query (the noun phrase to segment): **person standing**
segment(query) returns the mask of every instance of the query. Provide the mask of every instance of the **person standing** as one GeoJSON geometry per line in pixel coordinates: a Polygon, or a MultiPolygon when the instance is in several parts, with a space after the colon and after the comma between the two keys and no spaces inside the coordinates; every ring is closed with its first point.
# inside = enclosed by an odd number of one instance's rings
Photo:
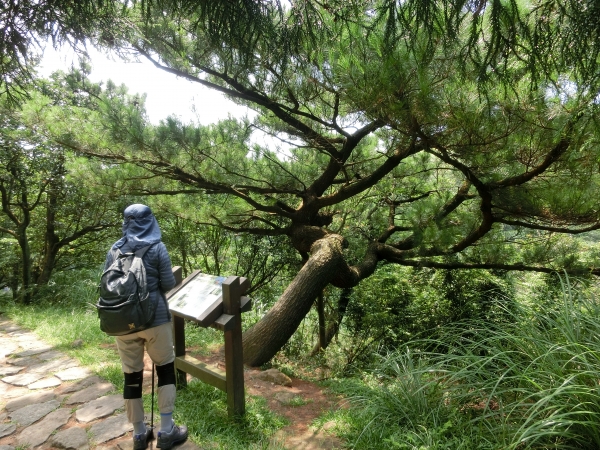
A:
{"type": "Polygon", "coordinates": [[[143,368],[144,350],[155,364],[158,380],[158,407],[160,414],[160,429],[157,435],[157,447],[163,450],[169,450],[174,445],[184,442],[188,436],[187,426],[177,426],[172,419],[176,394],[175,379],[173,336],[171,317],[165,295],[166,292],[174,287],[176,282],[172,272],[170,257],[164,244],[161,240],[161,233],[158,222],[148,206],[141,204],[132,204],[125,209],[122,229],[123,235],[111,248],[106,256],[105,271],[120,253],[135,252],[139,249],[150,246],[141,259],[145,268],[149,300],[156,306],[154,320],[146,330],[115,337],[124,375],[124,388],[123,392],[127,417],[134,427],[134,450],[146,450],[149,440],[153,439],[153,429],[146,425],[142,396],[143,368]]]}

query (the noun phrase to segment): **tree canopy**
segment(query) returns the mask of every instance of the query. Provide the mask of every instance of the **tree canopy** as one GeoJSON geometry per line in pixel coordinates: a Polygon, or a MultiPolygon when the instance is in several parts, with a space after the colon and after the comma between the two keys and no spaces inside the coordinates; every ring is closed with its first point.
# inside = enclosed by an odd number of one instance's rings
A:
{"type": "Polygon", "coordinates": [[[217,12],[201,2],[146,2],[123,10],[111,41],[121,51],[147,58],[166,71],[221,92],[258,112],[254,121],[230,119],[208,128],[171,119],[156,127],[148,124],[137,100],[112,86],[92,92],[82,79],[77,95],[92,100],[89,105],[63,107],[64,120],[46,120],[46,136],[82,155],[136,168],[137,175],[128,186],[131,193],[171,194],[200,192],[219,200],[210,211],[210,225],[245,235],[286,236],[304,264],[273,308],[244,335],[246,362],[256,365],[268,361],[289,338],[327,284],[347,289],[373,274],[383,263],[420,267],[550,271],[563,269],[576,273],[598,273],[597,262],[577,252],[577,242],[567,237],[600,228],[595,196],[598,191],[597,56],[597,30],[590,20],[594,7],[572,2],[325,2],[298,1],[286,8],[275,3],[245,2],[246,10],[257,13],[256,27],[234,28],[235,20],[220,22],[209,11],[217,12]],[[268,135],[280,140],[277,148],[255,142],[255,136],[268,135]],[[589,32],[570,45],[575,29],[589,32]]]}

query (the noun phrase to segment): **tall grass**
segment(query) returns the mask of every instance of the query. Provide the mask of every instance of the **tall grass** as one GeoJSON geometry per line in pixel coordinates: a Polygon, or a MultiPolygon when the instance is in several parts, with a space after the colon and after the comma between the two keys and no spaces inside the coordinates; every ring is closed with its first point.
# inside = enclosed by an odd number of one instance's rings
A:
{"type": "Polygon", "coordinates": [[[445,327],[437,339],[411,341],[403,351],[390,354],[361,384],[339,385],[335,387],[351,397],[351,408],[344,418],[348,428],[341,430],[356,449],[396,448],[401,449],[513,449],[543,448],[547,449],[600,448],[600,388],[599,384],[600,352],[600,307],[595,298],[582,296],[573,291],[567,280],[563,285],[563,294],[552,309],[541,313],[533,313],[526,309],[507,313],[511,321],[496,324],[468,321],[445,327]]]}

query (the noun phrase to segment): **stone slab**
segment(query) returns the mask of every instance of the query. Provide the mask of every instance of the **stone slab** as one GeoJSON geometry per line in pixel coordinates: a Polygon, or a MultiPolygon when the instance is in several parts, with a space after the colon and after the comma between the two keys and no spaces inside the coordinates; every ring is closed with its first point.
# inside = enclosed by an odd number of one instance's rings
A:
{"type": "Polygon", "coordinates": [[[6,404],[5,409],[9,412],[15,411],[17,410],[36,403],[44,403],[55,399],[55,394],[52,392],[38,392],[22,396],[13,400],[11,400],[6,404]]]}
{"type": "Polygon", "coordinates": [[[15,324],[9,322],[5,322],[0,325],[0,331],[2,331],[8,334],[14,333],[22,330],[15,324]]]}
{"type": "Polygon", "coordinates": [[[113,414],[118,409],[124,408],[124,401],[122,395],[118,394],[107,396],[91,401],[79,408],[76,412],[76,417],[77,421],[86,423],[113,414]]]}
{"type": "Polygon", "coordinates": [[[60,371],[77,366],[78,364],[77,362],[71,359],[67,358],[58,359],[40,362],[39,360],[37,364],[30,366],[28,370],[35,373],[50,373],[60,371]]]}
{"type": "Polygon", "coordinates": [[[89,369],[80,367],[73,367],[54,374],[56,377],[63,381],[69,381],[81,379],[86,377],[90,375],[89,369]]]}
{"type": "Polygon", "coordinates": [[[36,373],[26,373],[22,374],[18,374],[4,377],[2,380],[4,382],[16,386],[27,386],[41,379],[44,375],[39,373],[35,374],[36,373]]]}
{"type": "Polygon", "coordinates": [[[64,358],[67,356],[64,353],[57,350],[49,350],[51,351],[44,352],[37,355],[38,359],[42,360],[43,361],[47,361],[64,358]]]}
{"type": "Polygon", "coordinates": [[[0,423],[0,438],[6,436],[7,436],[15,432],[17,427],[13,424],[9,423],[0,423]]]}
{"type": "Polygon", "coordinates": [[[103,382],[103,380],[96,376],[91,376],[81,380],[76,383],[70,384],[64,384],[60,387],[55,390],[56,393],[67,394],[81,390],[91,385],[103,382]]]}
{"type": "Polygon", "coordinates": [[[14,450],[16,449],[12,446],[8,445],[0,445],[0,450],[14,450]]]}
{"type": "Polygon", "coordinates": [[[52,387],[56,387],[63,383],[56,377],[51,377],[43,379],[42,379],[35,382],[27,386],[31,390],[41,389],[44,389],[52,387]]]}
{"type": "Polygon", "coordinates": [[[26,367],[37,364],[39,364],[39,360],[35,357],[32,356],[28,357],[22,357],[15,358],[11,357],[6,360],[6,363],[17,366],[26,367]]]}
{"type": "Polygon", "coordinates": [[[18,387],[14,386],[1,382],[0,383],[0,391],[1,395],[0,399],[1,399],[0,403],[5,400],[22,396],[30,393],[28,388],[22,387],[18,387]]]}
{"type": "Polygon", "coordinates": [[[21,367],[12,365],[4,364],[0,364],[0,377],[8,376],[17,374],[25,368],[21,367]]]}
{"type": "Polygon", "coordinates": [[[6,357],[13,354],[14,352],[18,350],[19,346],[15,343],[12,342],[6,339],[7,343],[3,341],[0,348],[0,357],[6,357]]]}
{"type": "Polygon", "coordinates": [[[86,430],[78,427],[73,427],[57,432],[50,440],[50,445],[59,449],[72,450],[89,450],[89,445],[86,430]]]}
{"type": "Polygon", "coordinates": [[[114,389],[114,386],[110,383],[97,383],[81,390],[75,393],[68,398],[65,402],[65,404],[70,405],[78,403],[83,403],[91,401],[103,396],[114,389]]]}
{"type": "Polygon", "coordinates": [[[96,444],[100,444],[119,437],[132,430],[133,428],[127,419],[126,414],[121,414],[119,415],[110,417],[102,421],[97,423],[90,427],[89,431],[92,436],[91,440],[96,444]]]}
{"type": "Polygon", "coordinates": [[[33,340],[29,342],[32,344],[28,346],[28,342],[20,342],[21,346],[25,346],[29,347],[25,350],[17,353],[13,353],[11,356],[21,358],[28,357],[38,355],[52,350],[52,347],[45,345],[40,345],[40,343],[33,340]]]}
{"type": "Polygon", "coordinates": [[[17,442],[20,447],[27,445],[34,447],[41,445],[59,428],[65,425],[68,421],[71,414],[70,409],[61,408],[52,412],[45,417],[41,421],[22,430],[17,438],[17,442]]]}
{"type": "Polygon", "coordinates": [[[12,421],[17,423],[21,426],[27,426],[37,421],[48,414],[55,409],[59,407],[59,402],[55,400],[52,400],[44,403],[38,403],[30,405],[12,412],[9,415],[12,421]]]}

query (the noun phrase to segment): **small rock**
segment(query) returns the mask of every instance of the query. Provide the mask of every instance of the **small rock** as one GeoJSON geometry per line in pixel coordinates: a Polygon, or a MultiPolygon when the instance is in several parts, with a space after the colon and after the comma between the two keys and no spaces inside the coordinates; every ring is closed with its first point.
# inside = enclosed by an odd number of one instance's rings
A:
{"type": "Polygon", "coordinates": [[[71,347],[74,348],[78,348],[83,346],[83,340],[81,339],[76,339],[71,343],[71,347]]]}
{"type": "Polygon", "coordinates": [[[291,392],[279,392],[274,395],[275,399],[281,403],[285,405],[289,405],[297,396],[297,395],[291,392]]]}
{"type": "Polygon", "coordinates": [[[255,376],[264,381],[268,381],[278,385],[287,386],[292,386],[292,380],[286,375],[280,372],[279,370],[273,368],[259,373],[255,376]]]}

